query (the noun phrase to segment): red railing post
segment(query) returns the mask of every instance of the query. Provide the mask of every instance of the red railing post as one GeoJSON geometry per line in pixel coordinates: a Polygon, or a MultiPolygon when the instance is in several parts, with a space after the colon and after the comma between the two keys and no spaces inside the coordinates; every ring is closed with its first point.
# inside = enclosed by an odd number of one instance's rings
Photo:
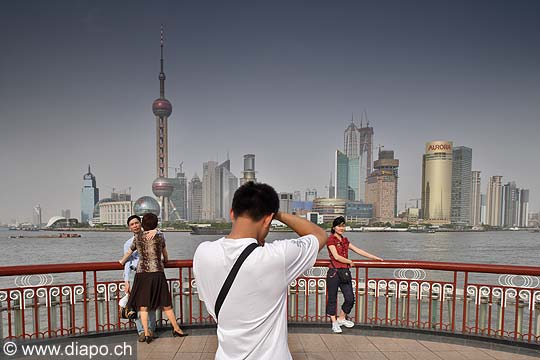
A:
{"type": "Polygon", "coordinates": [[[189,323],[190,325],[193,324],[193,307],[192,300],[193,296],[192,279],[192,268],[189,268],[188,271],[188,279],[189,285],[188,283],[189,289],[189,323]]]}
{"type": "Polygon", "coordinates": [[[180,300],[180,315],[182,325],[184,323],[185,323],[184,315],[183,302],[183,295],[184,297],[183,290],[183,277],[182,279],[183,268],[179,266],[178,271],[179,275],[177,276],[179,277],[180,297],[179,302],[180,300]]]}
{"type": "Polygon", "coordinates": [[[464,275],[463,296],[463,304],[462,325],[462,332],[464,335],[466,331],[467,317],[467,308],[468,294],[467,290],[468,284],[468,272],[465,272],[464,275]]]}
{"type": "Polygon", "coordinates": [[[368,275],[369,275],[368,271],[368,267],[365,267],[365,274],[364,293],[364,323],[367,323],[368,317],[368,303],[369,299],[368,294],[368,275]]]}
{"type": "Polygon", "coordinates": [[[514,341],[516,341],[518,336],[518,322],[519,304],[519,291],[520,290],[516,289],[515,312],[515,317],[514,336],[514,341]]]}
{"type": "Polygon", "coordinates": [[[457,290],[457,271],[454,271],[453,287],[452,298],[452,308],[451,313],[452,311],[451,326],[451,331],[454,332],[455,330],[455,318],[457,298],[456,296],[457,290]]]}
{"type": "Polygon", "coordinates": [[[94,281],[93,290],[94,295],[95,313],[95,323],[96,327],[94,331],[99,332],[99,308],[98,304],[97,285],[97,272],[93,270],[93,283],[94,281]]]}
{"type": "Polygon", "coordinates": [[[88,291],[86,273],[86,271],[83,271],[83,308],[84,324],[85,334],[88,334],[88,301],[87,297],[88,291]]]}
{"type": "MultiPolygon", "coordinates": [[[[355,292],[355,298],[356,302],[358,305],[359,290],[359,268],[357,264],[354,265],[355,269],[355,281],[356,285],[354,290],[355,292]]],[[[356,306],[355,307],[355,322],[358,323],[359,323],[359,308],[357,304],[356,306]]]]}
{"type": "Polygon", "coordinates": [[[40,327],[39,320],[39,305],[38,298],[36,295],[34,298],[34,314],[33,312],[34,318],[34,325],[36,338],[39,338],[40,327]]]}

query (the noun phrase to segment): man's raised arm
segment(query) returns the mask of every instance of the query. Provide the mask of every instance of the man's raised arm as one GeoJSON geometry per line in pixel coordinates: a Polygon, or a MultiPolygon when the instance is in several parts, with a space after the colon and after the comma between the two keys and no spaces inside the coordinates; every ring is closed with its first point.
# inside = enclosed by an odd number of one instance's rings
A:
{"type": "Polygon", "coordinates": [[[275,214],[274,219],[278,220],[286,225],[294,231],[300,236],[313,235],[318,239],[319,243],[319,251],[325,246],[328,238],[327,234],[322,228],[315,224],[307,220],[291,214],[279,212],[275,214]]]}

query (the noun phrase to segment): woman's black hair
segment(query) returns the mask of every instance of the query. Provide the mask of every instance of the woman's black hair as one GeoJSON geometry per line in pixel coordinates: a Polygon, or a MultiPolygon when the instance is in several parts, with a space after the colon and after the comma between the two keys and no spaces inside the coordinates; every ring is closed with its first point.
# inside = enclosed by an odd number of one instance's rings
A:
{"type": "Polygon", "coordinates": [[[331,233],[334,234],[335,232],[334,227],[339,226],[337,225],[345,224],[345,218],[342,216],[340,216],[334,219],[332,224],[331,233]]]}
{"type": "Polygon", "coordinates": [[[142,222],[142,226],[145,231],[153,230],[157,227],[158,223],[158,218],[155,214],[151,213],[147,213],[143,215],[142,222]]]}

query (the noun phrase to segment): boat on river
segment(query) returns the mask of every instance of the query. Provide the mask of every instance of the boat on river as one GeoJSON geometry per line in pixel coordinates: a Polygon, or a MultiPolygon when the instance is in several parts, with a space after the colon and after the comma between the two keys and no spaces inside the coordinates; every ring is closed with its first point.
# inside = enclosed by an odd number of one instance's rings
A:
{"type": "Polygon", "coordinates": [[[192,231],[189,233],[192,235],[226,235],[230,233],[231,229],[232,228],[223,228],[205,227],[191,226],[192,231]]]}

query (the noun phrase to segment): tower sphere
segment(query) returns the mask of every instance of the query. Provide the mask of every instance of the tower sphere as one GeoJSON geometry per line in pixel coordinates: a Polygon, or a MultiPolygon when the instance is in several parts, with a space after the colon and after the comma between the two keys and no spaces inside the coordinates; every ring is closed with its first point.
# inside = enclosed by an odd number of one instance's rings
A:
{"type": "Polygon", "coordinates": [[[158,216],[160,215],[160,206],[158,202],[153,198],[149,196],[143,196],[135,201],[133,207],[133,213],[139,216],[142,216],[147,213],[152,213],[158,216]]]}
{"type": "Polygon", "coordinates": [[[167,99],[161,98],[159,98],[154,101],[152,106],[152,110],[155,116],[162,117],[169,117],[172,112],[172,105],[167,99]]]}
{"type": "Polygon", "coordinates": [[[152,185],[152,190],[155,196],[161,197],[161,196],[165,197],[169,197],[172,195],[174,188],[174,184],[168,179],[163,177],[159,177],[154,180],[154,181],[152,185]]]}

